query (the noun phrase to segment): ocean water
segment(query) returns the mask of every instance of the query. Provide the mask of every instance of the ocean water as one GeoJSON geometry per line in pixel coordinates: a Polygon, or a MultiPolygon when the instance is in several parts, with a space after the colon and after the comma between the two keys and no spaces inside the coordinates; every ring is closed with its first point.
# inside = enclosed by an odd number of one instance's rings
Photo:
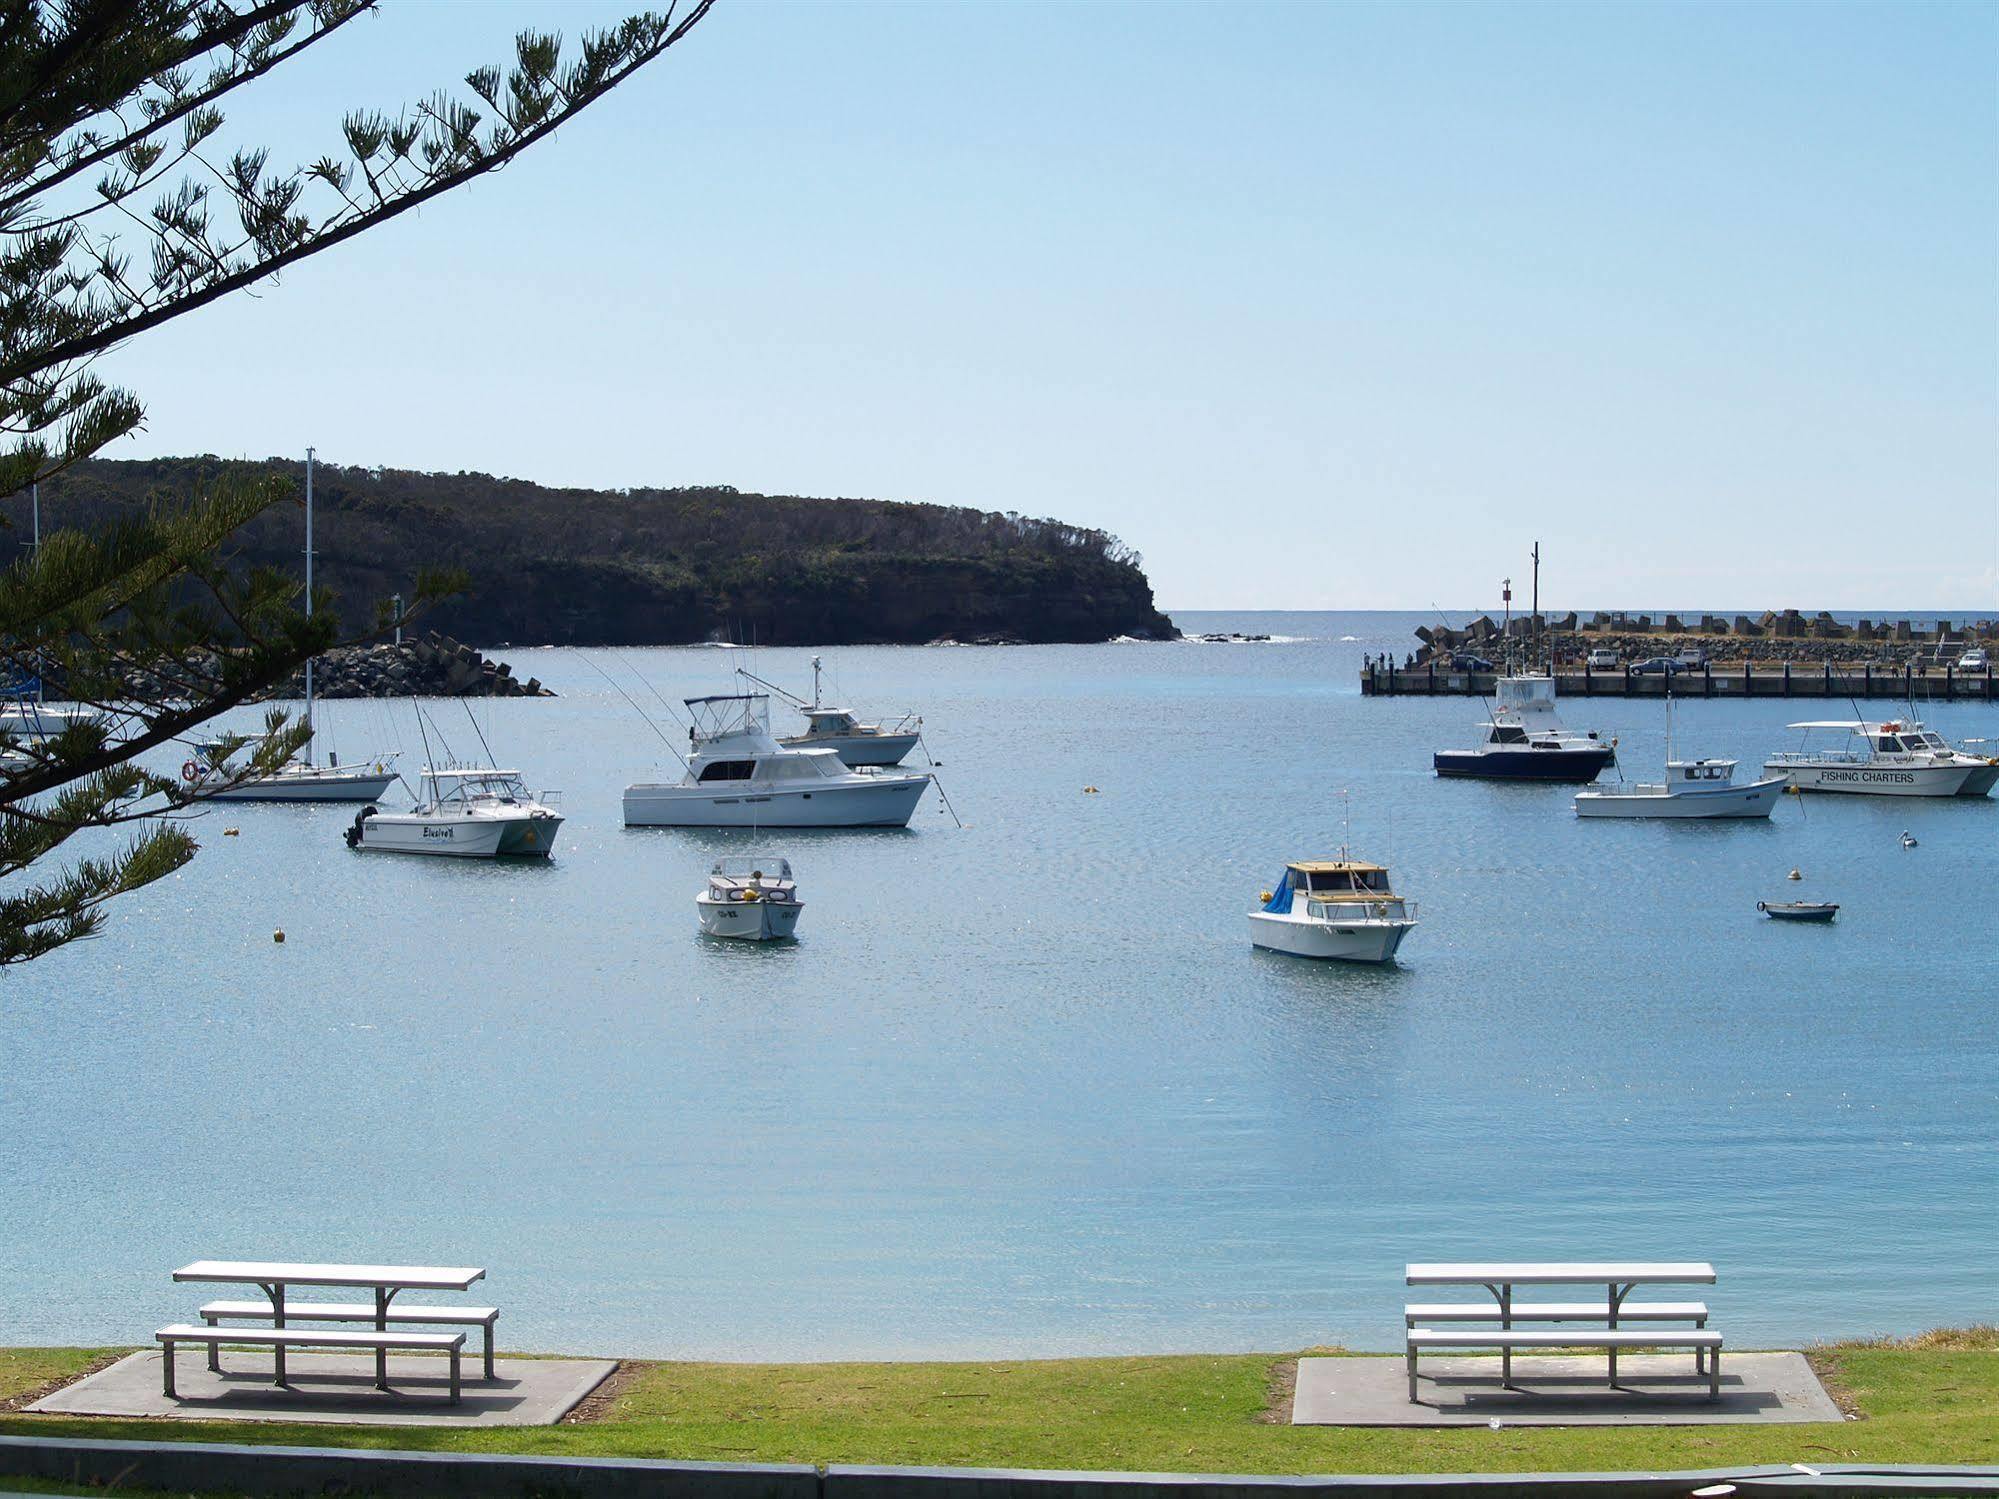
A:
{"type": "MultiPolygon", "coordinates": [[[[1272,631],[1276,644],[826,650],[838,690],[871,712],[917,708],[961,828],[933,795],[907,832],[720,834],[620,828],[620,788],[668,762],[660,740],[598,667],[679,739],[658,699],[726,690],[747,652],[504,652],[563,696],[477,705],[477,726],[503,760],[562,793],[569,821],[549,865],[472,865],[351,853],[339,837],[350,811],[237,805],[203,819],[201,856],[177,877],[118,902],[104,937],[0,977],[0,1342],[137,1342],[196,1303],[167,1272],[203,1256],[481,1263],[507,1347],[672,1357],[817,1358],[1395,1346],[1410,1258],[1710,1258],[1716,1325],[1749,1345],[1989,1320],[1999,1311],[1998,803],[1787,798],[1768,826],[1578,823],[1566,789],[1437,781],[1428,754],[1475,735],[1475,701],[1357,696],[1361,653],[1407,649],[1418,615],[1182,615],[1185,628],[1272,631]],[[1251,951],[1243,914],[1289,858],[1335,852],[1349,816],[1354,852],[1386,861],[1423,918],[1395,968],[1319,965],[1251,951]],[[790,856],[807,905],[796,945],[731,948],[698,937],[691,899],[712,856],[749,847],[790,856]],[[1834,928],[1783,928],[1757,916],[1760,897],[1840,900],[1834,928]]],[[[1686,703],[1679,747],[1758,761],[1793,719],[1846,712],[1843,703],[1686,703]]],[[[1618,734],[1631,776],[1664,752],[1658,703],[1568,702],[1570,726],[1618,734]]],[[[349,759],[396,739],[421,763],[409,705],[333,704],[326,728],[349,759]]],[[[1952,738],[1999,736],[1999,708],[1951,704],[1927,715],[1952,738]]],[[[764,650],[750,664],[783,683],[809,682],[808,652],[764,650]]],[[[463,707],[438,703],[435,719],[461,757],[478,747],[463,707]]]]}

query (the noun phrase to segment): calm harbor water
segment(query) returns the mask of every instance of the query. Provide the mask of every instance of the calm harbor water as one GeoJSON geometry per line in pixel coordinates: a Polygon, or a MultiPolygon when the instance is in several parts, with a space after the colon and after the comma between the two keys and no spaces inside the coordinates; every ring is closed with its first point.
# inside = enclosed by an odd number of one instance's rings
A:
{"type": "MultiPolygon", "coordinates": [[[[1473,738],[1476,702],[1358,697],[1361,653],[1406,650],[1419,615],[1180,615],[1183,628],[1271,630],[1278,644],[826,650],[840,691],[871,712],[919,708],[962,829],[929,798],[908,832],[725,835],[622,829],[619,791],[669,760],[635,710],[574,652],[503,651],[564,695],[476,708],[498,756],[562,795],[569,820],[552,864],[493,866],[350,853],[343,809],[234,806],[202,821],[203,854],[179,876],[118,903],[106,936],[0,978],[6,1138],[0,1184],[0,1343],[136,1342],[195,1304],[166,1272],[199,1256],[483,1263],[507,1347],[659,1356],[842,1357],[1392,1345],[1409,1258],[1711,1258],[1717,1325],[1748,1344],[1991,1320],[1999,1309],[1998,803],[1787,798],[1768,826],[1578,823],[1566,789],[1436,781],[1429,751],[1473,738]],[[1423,918],[1392,969],[1312,964],[1251,951],[1243,914],[1288,858],[1334,852],[1345,791],[1356,853],[1386,861],[1423,918]],[[712,856],[754,847],[791,857],[807,904],[796,945],[730,948],[698,937],[691,899],[712,856]],[[1830,930],[1764,922],[1758,898],[1838,899],[1830,930]]],[[[1758,762],[1793,718],[1840,716],[1844,703],[1687,703],[1679,747],[1758,762]]],[[[744,652],[682,649],[589,654],[678,737],[641,678],[668,698],[726,690],[744,652]]],[[[1652,770],[1664,750],[1660,704],[1568,702],[1570,726],[1620,734],[1626,775],[1652,770]]],[[[409,706],[333,704],[329,729],[349,758],[389,735],[421,761],[409,706]]],[[[1958,703],[1927,714],[1951,737],[1999,736],[1999,709],[1958,703]]],[[[808,652],[764,650],[750,664],[781,682],[809,684],[808,652]]],[[[477,747],[460,705],[432,705],[460,756],[477,747]]]]}

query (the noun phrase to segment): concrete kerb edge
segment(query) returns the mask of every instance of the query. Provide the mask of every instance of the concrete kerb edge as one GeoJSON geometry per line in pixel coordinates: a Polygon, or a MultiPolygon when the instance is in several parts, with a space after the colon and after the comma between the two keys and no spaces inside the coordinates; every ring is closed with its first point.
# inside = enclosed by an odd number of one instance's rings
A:
{"type": "Polygon", "coordinates": [[[1726,1482],[1805,1495],[1999,1492],[1999,1468],[1896,1465],[1761,1466],[1679,1472],[1266,1476],[1001,1470],[835,1465],[708,1463],[658,1460],[0,1436],[0,1475],[93,1484],[193,1490],[223,1488],[250,1495],[389,1492],[419,1496],[571,1494],[596,1499],[632,1496],[741,1499],[1169,1499],[1231,1499],[1311,1493],[1428,1499],[1449,1491],[1474,1490],[1486,1499],[1562,1496],[1681,1496],[1705,1485],[1726,1482]]]}
{"type": "Polygon", "coordinates": [[[0,1436],[0,1475],[80,1484],[195,1491],[220,1489],[250,1495],[393,1493],[399,1496],[539,1496],[566,1493],[600,1499],[646,1496],[650,1499],[820,1499],[821,1478],[817,1467],[557,1456],[0,1436]]]}

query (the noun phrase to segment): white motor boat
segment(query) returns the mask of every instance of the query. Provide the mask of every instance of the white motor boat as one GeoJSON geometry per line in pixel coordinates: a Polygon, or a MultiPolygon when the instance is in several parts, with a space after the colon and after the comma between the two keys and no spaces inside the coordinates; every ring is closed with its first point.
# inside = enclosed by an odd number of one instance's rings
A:
{"type": "Polygon", "coordinates": [[[1805,733],[1799,751],[1773,754],[1763,764],[1767,772],[1783,776],[1802,790],[1860,794],[1939,797],[1987,795],[1999,780],[1999,761],[1954,749],[1943,737],[1911,718],[1885,721],[1855,720],[1807,721],[1787,726],[1805,733]],[[1810,749],[1809,738],[1814,731],[1843,731],[1848,737],[1845,748],[1810,749]]]}
{"type": "Polygon", "coordinates": [[[695,898],[702,931],[709,936],[750,940],[776,940],[792,938],[803,908],[788,861],[782,858],[737,857],[718,860],[711,869],[707,882],[695,898]]]}
{"type": "Polygon", "coordinates": [[[1406,902],[1392,891],[1386,867],[1343,858],[1331,861],[1305,861],[1288,864],[1276,890],[1264,892],[1256,909],[1247,914],[1253,945],[1304,957],[1379,963],[1393,959],[1404,938],[1417,923],[1415,902],[1406,902]]]}
{"type": "Polygon", "coordinates": [[[1667,760],[1662,783],[1632,783],[1590,787],[1579,792],[1574,799],[1574,812],[1582,817],[1715,819],[1767,818],[1788,782],[1784,776],[1765,777],[1743,785],[1733,781],[1737,761],[1729,759],[1667,760]]]}
{"type": "MultiPolygon", "coordinates": [[[[199,796],[212,801],[321,802],[372,802],[378,800],[397,778],[393,754],[356,765],[341,765],[336,755],[325,765],[315,765],[309,757],[294,757],[276,771],[231,784],[236,774],[228,768],[229,757],[214,740],[196,744],[196,756],[183,765],[181,774],[199,796]]],[[[246,746],[261,742],[261,735],[245,741],[246,746]]]]}
{"type": "Polygon", "coordinates": [[[822,748],[834,750],[847,766],[898,766],[919,740],[923,719],[911,713],[891,725],[861,722],[851,710],[823,704],[821,688],[821,657],[812,657],[814,680],[812,698],[809,702],[739,667],[738,674],[781,695],[806,717],[808,726],[803,733],[779,737],[778,744],[790,748],[822,748]]]}
{"type": "Polygon", "coordinates": [[[76,725],[103,723],[108,715],[96,709],[82,706],[52,704],[24,695],[16,700],[0,703],[0,733],[24,742],[39,742],[54,738],[76,725]]]}
{"type": "Polygon", "coordinates": [[[564,817],[528,790],[518,771],[485,767],[426,768],[421,772],[422,794],[415,805],[406,812],[384,812],[371,805],[359,811],[345,835],[349,847],[365,850],[470,858],[509,856],[549,857],[564,817]]]}
{"type": "Polygon", "coordinates": [[[630,827],[905,827],[931,780],[929,773],[846,765],[834,750],[788,748],[773,740],[767,728],[767,695],[740,694],[684,699],[693,720],[686,776],[679,783],[634,783],[623,792],[624,824],[630,827]]]}

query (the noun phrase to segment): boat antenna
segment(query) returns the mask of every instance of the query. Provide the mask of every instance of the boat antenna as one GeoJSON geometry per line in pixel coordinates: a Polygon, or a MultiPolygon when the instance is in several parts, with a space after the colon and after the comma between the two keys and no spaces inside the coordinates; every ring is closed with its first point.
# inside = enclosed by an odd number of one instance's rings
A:
{"type": "Polygon", "coordinates": [[[686,769],[687,763],[670,737],[664,734],[657,724],[618,682],[587,656],[572,649],[571,653],[601,675],[624,699],[686,769]]]}
{"type": "Polygon", "coordinates": [[[644,686],[677,724],[681,723],[681,712],[658,691],[657,687],[623,656],[615,651],[611,653],[621,666],[644,686]]]}
{"type": "MultiPolygon", "coordinates": [[[[773,692],[792,704],[802,709],[807,706],[803,698],[780,686],[767,680],[745,668],[737,667],[736,674],[773,692]]],[[[817,658],[815,658],[815,694],[812,707],[817,707],[817,658]]]]}
{"type": "Polygon", "coordinates": [[[488,767],[498,769],[498,763],[484,737],[470,706],[469,699],[461,696],[460,701],[486,755],[488,767]]]}
{"type": "Polygon", "coordinates": [[[1343,836],[1341,848],[1341,857],[1343,861],[1350,859],[1350,832],[1351,816],[1350,789],[1342,788],[1341,793],[1343,816],[1343,836]]]}
{"type": "Polygon", "coordinates": [[[415,712],[421,738],[423,743],[425,763],[427,767],[434,764],[424,723],[424,717],[421,705],[416,696],[412,693],[412,705],[415,712]]]}

